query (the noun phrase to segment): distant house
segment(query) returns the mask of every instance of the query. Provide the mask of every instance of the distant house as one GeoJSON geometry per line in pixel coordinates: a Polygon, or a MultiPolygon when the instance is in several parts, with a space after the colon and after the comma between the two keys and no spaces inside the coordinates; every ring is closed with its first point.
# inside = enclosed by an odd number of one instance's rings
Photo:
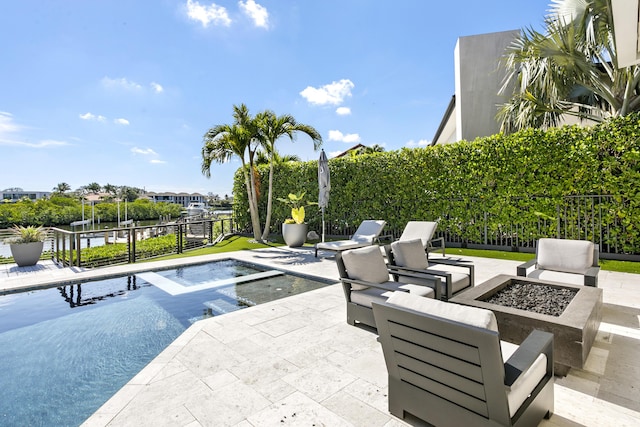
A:
{"type": "Polygon", "coordinates": [[[362,144],[358,144],[337,155],[332,158],[338,158],[343,157],[348,155],[352,152],[354,151],[358,151],[363,148],[366,148],[366,146],[362,144]]]}
{"type": "Polygon", "coordinates": [[[44,198],[48,198],[51,194],[51,192],[35,191],[26,191],[21,188],[9,188],[4,190],[0,192],[0,200],[12,202],[16,202],[24,198],[29,199],[33,201],[44,198]]]}
{"type": "Polygon", "coordinates": [[[182,193],[164,192],[160,193],[152,192],[146,192],[143,197],[145,197],[154,202],[163,202],[174,203],[179,204],[186,208],[189,204],[197,202],[206,203],[207,201],[207,197],[199,193],[182,193]]]}

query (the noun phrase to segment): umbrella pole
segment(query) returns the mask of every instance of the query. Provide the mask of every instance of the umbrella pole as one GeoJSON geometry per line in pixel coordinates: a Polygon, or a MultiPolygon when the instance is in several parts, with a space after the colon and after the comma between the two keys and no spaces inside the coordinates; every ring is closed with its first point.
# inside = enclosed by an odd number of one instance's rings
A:
{"type": "Polygon", "coordinates": [[[325,225],[324,212],[324,208],[322,208],[322,242],[325,242],[325,225]]]}

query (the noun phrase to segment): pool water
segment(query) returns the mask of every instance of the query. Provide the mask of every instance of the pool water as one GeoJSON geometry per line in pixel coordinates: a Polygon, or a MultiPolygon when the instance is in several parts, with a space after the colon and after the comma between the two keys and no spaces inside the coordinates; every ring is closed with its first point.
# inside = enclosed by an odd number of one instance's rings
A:
{"type": "Polygon", "coordinates": [[[173,287],[193,289],[174,294],[141,278],[147,273],[0,296],[0,359],[2,366],[0,385],[0,426],[78,426],[85,420],[195,321],[326,286],[325,283],[285,274],[266,271],[234,261],[224,261],[155,272],[163,279],[174,283],[173,287]],[[230,284],[228,275],[239,271],[256,279],[230,284]],[[218,273],[227,269],[226,277],[218,273]],[[267,278],[259,279],[261,274],[267,274],[267,278]]]}

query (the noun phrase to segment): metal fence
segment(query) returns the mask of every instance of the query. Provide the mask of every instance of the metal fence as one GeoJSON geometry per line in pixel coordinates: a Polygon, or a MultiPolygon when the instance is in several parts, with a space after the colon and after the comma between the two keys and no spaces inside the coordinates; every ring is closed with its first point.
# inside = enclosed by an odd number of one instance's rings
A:
{"type": "MultiPolygon", "coordinates": [[[[537,239],[546,237],[587,240],[592,241],[599,246],[601,258],[640,261],[640,243],[634,240],[634,234],[622,220],[631,209],[628,201],[605,195],[587,195],[557,198],[543,197],[512,198],[508,200],[501,200],[499,204],[488,205],[486,200],[477,198],[463,199],[435,199],[431,201],[420,200],[415,203],[429,203],[435,207],[427,219],[440,221],[435,237],[444,237],[447,246],[525,252],[534,252],[537,239]],[[450,212],[464,212],[457,216],[450,212]]],[[[326,218],[326,234],[332,237],[352,235],[360,221],[348,221],[329,214],[326,218]]],[[[407,221],[396,224],[389,220],[384,233],[394,239],[400,236],[407,221]]],[[[321,223],[315,222],[310,225],[310,229],[321,230],[321,223]]],[[[366,203],[362,203],[362,209],[366,210],[366,203]]]]}
{"type": "MultiPolygon", "coordinates": [[[[432,202],[434,209],[426,220],[439,220],[436,237],[444,237],[447,246],[527,252],[534,252],[537,239],[547,237],[588,240],[598,244],[601,258],[640,261],[640,242],[634,240],[633,224],[629,225],[622,220],[630,210],[629,202],[605,195],[588,195],[557,198],[515,198],[504,200],[498,205],[486,206],[486,202],[480,199],[439,199],[432,202]],[[450,212],[464,212],[464,216],[453,216],[450,212]]],[[[227,233],[251,231],[238,229],[232,218],[220,219],[191,219],[169,224],[73,232],[56,228],[51,229],[50,238],[45,245],[46,256],[63,265],[89,267],[134,262],[159,256],[178,253],[209,245],[227,233]]],[[[330,213],[325,216],[325,228],[327,237],[342,237],[352,235],[361,220],[347,220],[330,213]]],[[[389,224],[383,233],[392,239],[399,238],[407,221],[395,222],[384,217],[389,224]]],[[[311,218],[310,229],[321,233],[322,223],[311,218]]],[[[353,210],[367,212],[362,218],[371,215],[365,201],[353,210]]],[[[432,203],[428,201],[416,201],[416,203],[432,203]]],[[[351,218],[359,216],[350,212],[351,218]]],[[[274,235],[282,231],[274,229],[274,235]]],[[[0,240],[4,233],[0,229],[0,240]]]]}
{"type": "Polygon", "coordinates": [[[52,228],[51,249],[50,253],[53,260],[61,265],[83,267],[94,267],[126,263],[134,263],[138,261],[166,255],[181,253],[213,244],[223,236],[235,231],[234,222],[232,218],[218,219],[198,219],[192,220],[187,218],[173,223],[144,226],[136,226],[98,230],[79,231],[73,232],[57,228],[52,228]]]}

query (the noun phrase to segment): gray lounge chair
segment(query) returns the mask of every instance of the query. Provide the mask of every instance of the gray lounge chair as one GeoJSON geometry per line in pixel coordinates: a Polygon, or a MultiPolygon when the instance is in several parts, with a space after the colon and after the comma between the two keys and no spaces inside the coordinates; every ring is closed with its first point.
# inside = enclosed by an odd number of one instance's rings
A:
{"type": "Polygon", "coordinates": [[[563,239],[543,238],[538,240],[536,248],[536,258],[517,267],[517,275],[524,277],[588,286],[597,287],[598,283],[599,263],[599,253],[598,246],[591,241],[563,239]]]}
{"type": "Polygon", "coordinates": [[[400,283],[390,280],[390,272],[377,246],[369,246],[365,247],[336,253],[336,261],[347,304],[347,323],[354,325],[359,322],[375,328],[375,323],[371,306],[372,302],[384,302],[395,291],[409,292],[423,297],[440,298],[441,281],[439,277],[423,275],[407,275],[407,283],[400,283]],[[421,283],[418,285],[410,283],[412,279],[421,283]]]}
{"type": "Polygon", "coordinates": [[[384,303],[373,303],[373,311],[388,372],[388,386],[389,412],[403,420],[408,412],[434,426],[537,426],[542,419],[551,417],[554,407],[553,334],[535,330],[518,346],[500,341],[495,317],[490,310],[464,306],[397,292],[384,303]]]}
{"type": "Polygon", "coordinates": [[[422,243],[420,239],[397,241],[385,246],[389,266],[395,270],[394,279],[403,282],[403,274],[427,274],[441,277],[443,287],[441,291],[442,299],[447,300],[456,294],[474,286],[474,268],[473,264],[468,262],[443,259],[428,259],[423,249],[422,243]]]}
{"type": "Polygon", "coordinates": [[[315,257],[317,257],[319,249],[337,252],[373,245],[377,238],[378,239],[386,224],[386,221],[380,220],[364,220],[352,236],[348,240],[344,240],[325,242],[320,242],[315,245],[315,257]]]}
{"type": "Polygon", "coordinates": [[[404,241],[417,239],[421,239],[424,249],[427,253],[435,251],[442,251],[443,257],[446,253],[445,243],[443,237],[433,238],[438,224],[437,222],[423,221],[408,221],[398,241],[404,241]]]}

